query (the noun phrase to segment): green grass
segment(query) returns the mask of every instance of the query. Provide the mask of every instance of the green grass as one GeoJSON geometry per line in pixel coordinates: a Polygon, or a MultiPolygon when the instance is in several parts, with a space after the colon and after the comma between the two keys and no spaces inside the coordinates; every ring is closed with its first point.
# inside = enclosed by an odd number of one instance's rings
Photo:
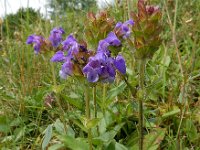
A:
{"type": "MultiPolygon", "coordinates": [[[[96,97],[98,118],[87,122],[85,116],[84,92],[85,88],[83,84],[80,83],[80,79],[72,78],[65,80],[61,80],[58,74],[60,66],[49,61],[53,53],[46,53],[35,55],[31,46],[24,44],[29,34],[36,33],[48,36],[50,31],[54,26],[61,26],[65,29],[67,34],[73,32],[77,32],[81,37],[84,26],[85,13],[79,12],[70,13],[68,18],[63,20],[58,18],[53,22],[42,19],[36,21],[36,24],[30,24],[29,20],[25,20],[15,33],[10,33],[10,28],[6,21],[2,22],[6,25],[6,32],[1,31],[0,52],[0,139],[0,149],[39,149],[47,143],[51,149],[60,149],[55,147],[78,149],[88,149],[87,136],[87,132],[88,128],[92,127],[93,144],[96,149],[129,149],[133,150],[137,149],[138,137],[138,107],[137,92],[138,82],[137,64],[133,57],[133,53],[127,47],[122,51],[127,60],[129,80],[134,88],[135,97],[132,97],[130,90],[122,80],[118,77],[115,83],[106,88],[98,83],[96,97]],[[49,95],[53,99],[52,108],[45,106],[45,99],[49,95]],[[8,35],[14,34],[13,38],[8,35]],[[47,137],[51,137],[50,142],[47,137]]],[[[162,35],[163,41],[159,49],[154,55],[152,59],[147,63],[145,77],[146,99],[144,103],[145,146],[151,149],[162,149],[171,150],[182,149],[186,150],[192,149],[196,150],[200,149],[200,60],[200,49],[199,45],[200,33],[200,5],[197,0],[179,1],[169,1],[165,3],[159,1],[155,1],[161,5],[163,16],[162,22],[163,26],[163,30],[162,35]]],[[[118,20],[126,20],[128,16],[127,8],[131,9],[135,9],[135,0],[129,4],[124,3],[123,7],[111,8],[108,11],[118,20]]],[[[90,88],[90,95],[91,100],[90,105],[92,118],[95,118],[94,113],[94,107],[92,99],[92,88],[90,88]]],[[[27,16],[31,15],[27,12],[27,16]]]]}

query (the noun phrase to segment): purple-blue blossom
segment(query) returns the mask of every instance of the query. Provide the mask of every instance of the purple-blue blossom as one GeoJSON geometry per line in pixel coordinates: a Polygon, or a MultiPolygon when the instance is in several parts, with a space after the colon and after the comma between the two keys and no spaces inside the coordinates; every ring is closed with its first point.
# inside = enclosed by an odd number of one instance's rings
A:
{"type": "Polygon", "coordinates": [[[107,82],[111,83],[114,81],[116,74],[116,68],[120,73],[125,74],[126,72],[126,66],[124,58],[120,55],[119,54],[116,58],[110,57],[108,57],[105,53],[101,52],[98,52],[95,56],[91,57],[90,58],[88,64],[83,68],[83,72],[86,76],[88,81],[93,83],[99,81],[103,82],[107,82]]]}
{"type": "Polygon", "coordinates": [[[106,38],[104,40],[108,43],[110,44],[108,45],[115,46],[120,46],[121,44],[121,42],[115,34],[114,32],[110,32],[106,38]]]}
{"type": "Polygon", "coordinates": [[[33,44],[34,46],[34,51],[37,55],[39,52],[41,47],[43,42],[44,42],[44,38],[41,36],[39,36],[34,34],[29,36],[28,37],[26,43],[27,44],[33,44]]]}
{"type": "Polygon", "coordinates": [[[101,52],[105,53],[109,58],[111,54],[110,52],[109,47],[109,46],[113,46],[116,47],[121,46],[121,42],[118,38],[114,32],[110,32],[106,38],[100,41],[99,42],[98,48],[97,49],[97,53],[100,52],[101,52]]]}
{"type": "Polygon", "coordinates": [[[66,39],[66,40],[62,42],[63,47],[63,51],[64,50],[68,51],[68,55],[70,55],[77,54],[79,50],[79,45],[77,41],[71,33],[66,39]]]}
{"type": "Polygon", "coordinates": [[[57,51],[51,59],[52,62],[63,62],[67,59],[67,55],[66,57],[63,51],[58,51],[58,53],[57,51]]]}
{"type": "Polygon", "coordinates": [[[67,77],[67,76],[71,76],[73,72],[73,63],[72,63],[70,58],[67,58],[63,65],[62,66],[60,71],[59,72],[60,77],[64,79],[68,78],[67,77]]]}
{"type": "Polygon", "coordinates": [[[114,60],[114,64],[116,68],[120,73],[125,74],[126,74],[126,65],[125,60],[122,55],[118,55],[114,60]]]}
{"type": "Polygon", "coordinates": [[[79,45],[76,40],[73,36],[73,35],[70,34],[66,39],[66,40],[62,42],[63,47],[63,51],[59,51],[55,53],[53,57],[51,59],[52,62],[61,62],[63,63],[60,71],[59,74],[61,78],[66,79],[68,75],[69,76],[72,75],[73,71],[73,64],[72,59],[73,61],[74,54],[77,54],[79,50],[79,45]]]}
{"type": "Polygon", "coordinates": [[[53,47],[58,47],[59,45],[62,41],[62,35],[66,32],[64,32],[63,28],[59,27],[54,28],[50,33],[50,35],[49,39],[52,44],[53,47]]]}
{"type": "Polygon", "coordinates": [[[118,22],[115,27],[114,29],[118,34],[119,32],[120,36],[122,36],[124,38],[128,38],[130,35],[131,31],[131,27],[135,24],[133,20],[131,19],[123,23],[122,22],[118,22]]]}
{"type": "Polygon", "coordinates": [[[78,73],[82,74],[82,71],[81,73],[76,70],[77,65],[80,65],[79,67],[83,67],[81,65],[86,64],[90,55],[93,54],[89,51],[88,51],[86,46],[79,44],[72,34],[70,34],[66,39],[66,40],[62,42],[63,48],[62,46],[62,50],[56,52],[52,58],[51,59],[52,62],[59,62],[63,63],[61,68],[59,72],[60,77],[66,80],[67,76],[71,76],[78,73]]]}
{"type": "Polygon", "coordinates": [[[98,82],[96,81],[101,80],[103,82],[113,82],[115,78],[116,73],[113,67],[113,59],[110,57],[108,57],[103,53],[100,52],[95,55],[96,56],[90,57],[88,64],[83,68],[83,72],[86,76],[88,81],[91,82],[98,82]]]}
{"type": "Polygon", "coordinates": [[[110,46],[118,47],[121,46],[121,42],[118,38],[114,32],[110,32],[106,38],[100,41],[98,46],[96,55],[89,58],[89,61],[87,65],[83,68],[83,72],[89,82],[98,82],[96,81],[107,82],[112,83],[114,81],[116,74],[116,70],[118,70],[121,74],[125,74],[126,72],[126,66],[124,58],[120,55],[119,55],[115,58],[111,57],[111,53],[109,49],[109,45],[110,46]]]}

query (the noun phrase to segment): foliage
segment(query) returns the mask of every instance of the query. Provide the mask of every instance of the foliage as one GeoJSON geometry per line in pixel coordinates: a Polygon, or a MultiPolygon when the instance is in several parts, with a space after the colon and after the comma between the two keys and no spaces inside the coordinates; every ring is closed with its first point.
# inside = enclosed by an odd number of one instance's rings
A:
{"type": "Polygon", "coordinates": [[[9,14],[4,17],[3,29],[3,33],[2,34],[12,38],[14,37],[14,33],[23,30],[24,27],[25,29],[27,25],[33,25],[33,26],[39,23],[42,19],[42,17],[40,13],[31,8],[21,8],[14,14],[9,14]]]}
{"type": "Polygon", "coordinates": [[[50,13],[52,17],[56,17],[54,16],[57,15],[64,17],[66,13],[66,12],[75,11],[82,11],[80,10],[86,11],[90,10],[92,7],[93,9],[95,5],[96,7],[96,1],[92,0],[48,0],[48,6],[53,10],[50,10],[50,13]]]}

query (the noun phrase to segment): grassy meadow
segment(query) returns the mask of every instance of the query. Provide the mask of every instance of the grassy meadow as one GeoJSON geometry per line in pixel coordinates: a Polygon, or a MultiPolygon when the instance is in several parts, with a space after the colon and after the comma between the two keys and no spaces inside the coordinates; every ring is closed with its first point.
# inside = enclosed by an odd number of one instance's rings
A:
{"type": "MultiPolygon", "coordinates": [[[[124,57],[126,61],[127,79],[123,80],[124,78],[117,74],[114,82],[110,84],[98,82],[87,87],[80,78],[74,77],[69,77],[65,80],[61,79],[59,75],[61,64],[49,61],[55,52],[50,50],[38,54],[34,54],[33,46],[26,44],[27,37],[34,33],[48,38],[51,30],[55,27],[61,27],[65,30],[64,39],[72,32],[79,40],[83,39],[89,43],[88,47],[94,51],[97,47],[94,46],[92,42],[99,42],[94,39],[88,41],[86,31],[91,30],[95,33],[101,32],[101,29],[94,29],[88,25],[89,21],[87,15],[88,11],[92,11],[97,14],[100,10],[95,7],[90,10],[81,10],[67,11],[61,16],[57,12],[52,19],[47,19],[38,14],[34,14],[33,10],[23,11],[16,16],[6,17],[0,19],[0,149],[5,150],[36,150],[40,149],[57,150],[71,149],[74,150],[135,150],[139,149],[150,150],[200,150],[200,4],[199,0],[151,0],[152,4],[159,5],[162,16],[160,22],[162,29],[160,36],[162,40],[157,51],[153,55],[146,63],[144,78],[144,90],[140,92],[140,76],[138,70],[139,63],[134,57],[135,51],[128,46],[124,46],[120,52],[124,57]],[[139,102],[142,94],[143,101],[143,126],[141,130],[140,126],[140,115],[139,102]],[[140,128],[144,137],[143,148],[139,147],[140,136],[140,128]],[[85,103],[85,99],[89,99],[89,104],[85,103]],[[89,117],[87,113],[89,110],[89,117]]],[[[137,0],[123,0],[121,4],[117,4],[112,7],[106,8],[107,16],[105,17],[113,18],[115,23],[128,20],[131,16],[129,11],[137,11],[137,0]]],[[[110,27],[113,31],[114,26],[110,27]]]]}

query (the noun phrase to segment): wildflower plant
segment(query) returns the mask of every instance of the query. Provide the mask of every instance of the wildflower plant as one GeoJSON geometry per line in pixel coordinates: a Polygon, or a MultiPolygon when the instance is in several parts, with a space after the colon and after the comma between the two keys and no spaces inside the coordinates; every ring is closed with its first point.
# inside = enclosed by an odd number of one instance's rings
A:
{"type": "Polygon", "coordinates": [[[161,34],[162,29],[161,22],[160,24],[162,15],[159,6],[149,5],[148,6],[144,0],[139,0],[137,6],[138,4],[138,11],[137,13],[133,12],[130,13],[131,16],[135,22],[135,24],[132,29],[134,37],[134,39],[130,41],[129,42],[130,45],[134,44],[135,52],[134,57],[137,59],[145,59],[152,58],[153,54],[157,51],[161,43],[160,32],[161,34]]]}
{"type": "MultiPolygon", "coordinates": [[[[85,31],[84,29],[85,41],[78,41],[73,34],[68,35],[64,41],[63,36],[66,32],[60,27],[56,27],[50,32],[50,36],[46,39],[43,37],[35,34],[28,37],[27,44],[33,44],[36,55],[46,49],[55,50],[55,54],[51,57],[51,62],[57,62],[62,64],[59,74],[62,79],[66,79],[74,76],[84,78],[84,85],[86,86],[85,93],[85,111],[87,122],[91,120],[90,109],[89,86],[93,85],[93,94],[95,114],[95,119],[97,119],[96,92],[96,83],[114,83],[117,73],[125,77],[127,68],[125,59],[123,56],[121,51],[123,47],[129,44],[130,48],[134,50],[134,57],[139,63],[139,88],[138,92],[139,114],[139,144],[140,150],[144,149],[143,148],[143,102],[145,98],[144,79],[146,60],[152,57],[154,53],[158,48],[161,42],[160,35],[161,29],[160,20],[161,16],[160,9],[156,6],[147,5],[144,0],[138,0],[138,13],[131,12],[131,18],[124,22],[117,22],[115,26],[116,21],[108,15],[106,11],[99,13],[96,15],[92,13],[88,13],[88,19],[85,24],[85,31]]],[[[93,148],[92,141],[92,135],[91,128],[88,128],[88,141],[91,150],[93,148]]],[[[105,87],[102,91],[105,98],[105,87]]],[[[124,77],[128,86],[132,88],[124,77]]]]}
{"type": "Polygon", "coordinates": [[[144,84],[145,80],[145,76],[146,62],[150,59],[151,59],[153,55],[158,49],[161,43],[161,39],[160,36],[162,27],[160,22],[162,14],[161,13],[159,6],[147,5],[147,2],[144,0],[138,0],[137,7],[138,10],[137,13],[133,12],[130,13],[131,16],[135,23],[136,24],[132,27],[133,37],[134,38],[128,38],[127,40],[130,46],[130,47],[134,49],[134,57],[137,61],[138,62],[139,82],[138,99],[139,103],[139,149],[142,150],[144,149],[143,145],[144,145],[143,122],[144,118],[143,109],[143,103],[146,97],[145,89],[144,84]]]}

